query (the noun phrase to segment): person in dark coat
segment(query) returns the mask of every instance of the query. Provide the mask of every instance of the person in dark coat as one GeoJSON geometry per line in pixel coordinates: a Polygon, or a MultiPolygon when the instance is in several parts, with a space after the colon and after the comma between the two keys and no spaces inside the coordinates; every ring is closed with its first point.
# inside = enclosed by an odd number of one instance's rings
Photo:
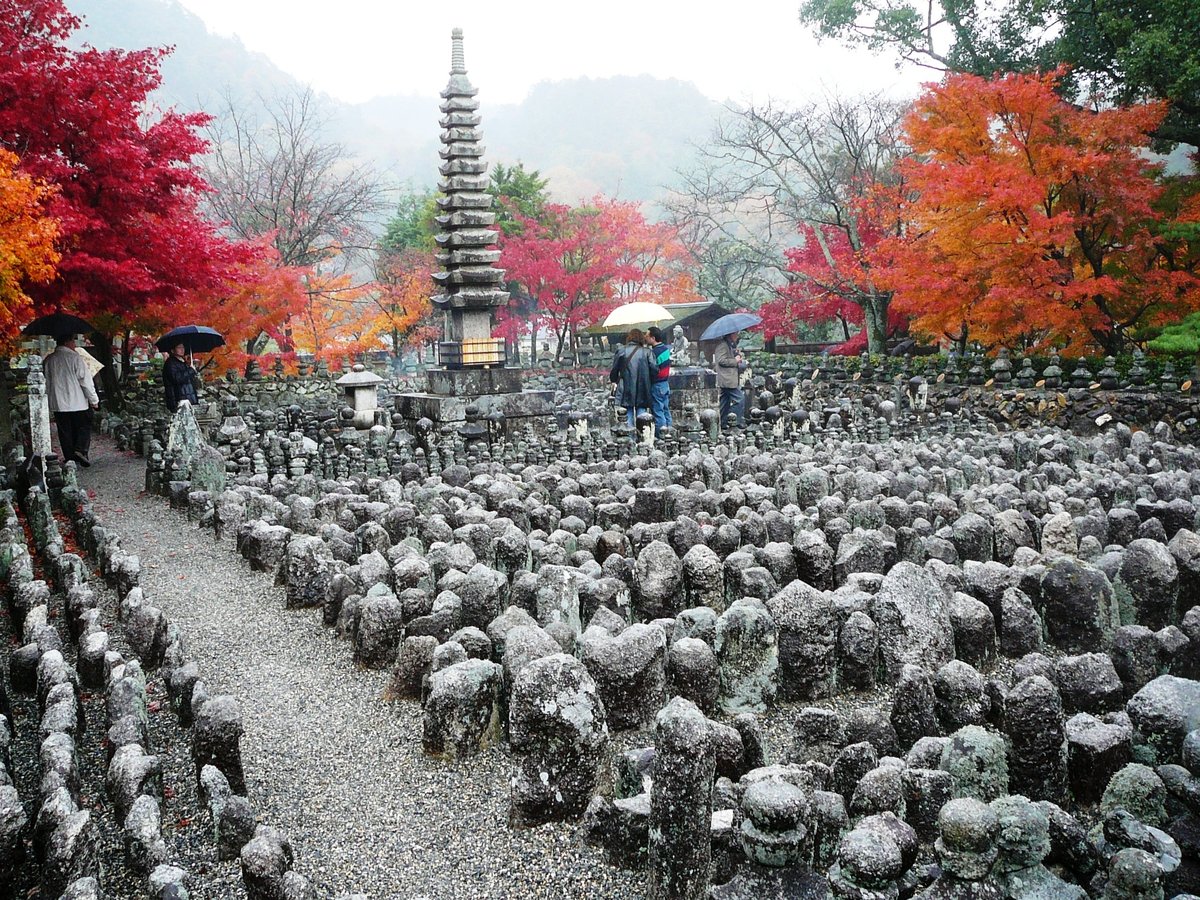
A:
{"type": "Polygon", "coordinates": [[[195,370],[185,362],[186,349],[182,342],[173,347],[163,367],[164,400],[169,411],[174,412],[182,400],[188,400],[193,406],[198,402],[195,386],[195,370]]]}
{"type": "Polygon", "coordinates": [[[610,381],[614,386],[614,395],[616,402],[627,409],[627,420],[630,427],[634,426],[638,413],[651,410],[653,402],[652,396],[653,380],[653,362],[650,349],[646,345],[646,337],[640,329],[633,329],[628,333],[626,343],[617,351],[610,373],[610,381]]]}

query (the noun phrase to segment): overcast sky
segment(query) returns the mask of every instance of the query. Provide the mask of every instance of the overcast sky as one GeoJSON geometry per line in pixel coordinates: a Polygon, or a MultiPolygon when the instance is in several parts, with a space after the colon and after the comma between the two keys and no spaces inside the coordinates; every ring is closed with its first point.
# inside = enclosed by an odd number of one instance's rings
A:
{"type": "Polygon", "coordinates": [[[833,42],[818,43],[798,20],[799,0],[734,0],[730,2],[662,0],[460,0],[450,3],[375,0],[179,0],[218,34],[237,35],[248,48],[266,54],[285,71],[337,98],[352,102],[390,94],[436,94],[444,85],[449,67],[450,31],[455,25],[464,28],[467,68],[483,102],[518,103],[539,80],[645,74],[691,81],[715,101],[779,100],[794,102],[828,91],[851,94],[883,89],[910,96],[929,75],[910,68],[897,72],[890,58],[874,58],[863,50],[850,51],[833,42]]]}

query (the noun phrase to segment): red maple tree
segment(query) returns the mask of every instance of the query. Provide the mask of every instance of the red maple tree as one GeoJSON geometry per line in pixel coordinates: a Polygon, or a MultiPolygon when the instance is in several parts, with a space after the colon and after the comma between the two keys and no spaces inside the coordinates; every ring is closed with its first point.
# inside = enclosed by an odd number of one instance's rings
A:
{"type": "MultiPolygon", "coordinates": [[[[160,82],[160,65],[167,49],[99,50],[85,45],[76,51],[67,44],[81,23],[60,0],[0,0],[0,145],[18,154],[21,170],[56,188],[47,201],[47,211],[59,224],[57,278],[27,285],[37,313],[61,307],[89,319],[103,335],[129,335],[141,320],[158,317],[190,292],[215,293],[240,283],[262,252],[256,246],[225,239],[198,208],[207,186],[194,160],[206,147],[197,130],[208,120],[204,114],[153,110],[147,98],[160,82]]],[[[98,340],[99,355],[110,358],[111,344],[98,340]]]]}
{"type": "Polygon", "coordinates": [[[557,356],[575,350],[578,331],[598,322],[617,305],[638,300],[662,303],[683,302],[700,299],[688,269],[689,258],[670,227],[647,223],[637,204],[597,196],[580,207],[547,203],[538,219],[514,214],[521,227],[517,233],[501,236],[502,266],[528,300],[498,314],[496,334],[512,341],[535,324],[549,325],[557,338],[557,356]]]}
{"type": "Polygon", "coordinates": [[[802,223],[799,227],[802,245],[785,251],[789,280],[759,311],[763,319],[764,338],[797,338],[798,325],[838,322],[844,341],[830,351],[836,354],[855,354],[868,350],[869,334],[865,326],[867,307],[885,310],[884,337],[892,337],[905,330],[907,318],[889,306],[890,292],[880,286],[871,267],[871,254],[884,236],[883,218],[864,201],[852,204],[855,220],[842,226],[802,223]],[[851,326],[859,329],[851,335],[851,326]]]}

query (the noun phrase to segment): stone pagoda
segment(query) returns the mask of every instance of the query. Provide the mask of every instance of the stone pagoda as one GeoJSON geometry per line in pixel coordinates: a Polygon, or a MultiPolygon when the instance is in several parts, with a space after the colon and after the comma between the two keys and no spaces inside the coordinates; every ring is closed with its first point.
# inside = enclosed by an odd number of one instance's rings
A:
{"type": "Polygon", "coordinates": [[[435,237],[441,271],[432,275],[438,291],[432,298],[433,305],[444,313],[443,339],[438,343],[439,366],[428,371],[428,393],[400,395],[396,401],[397,410],[409,421],[426,417],[438,424],[464,422],[470,404],[484,417],[499,412],[511,426],[522,426],[529,417],[553,415],[553,392],[521,390],[521,370],[508,367],[504,339],[492,337],[496,310],[507,303],[503,269],[498,267],[501,253],[496,246],[495,216],[480,139],[477,91],[467,77],[461,28],[453,30],[450,80],[441,94],[441,158],[438,206],[442,213],[435,219],[441,231],[435,237]]]}
{"type": "Polygon", "coordinates": [[[443,292],[431,298],[434,306],[446,313],[444,340],[439,345],[439,360],[446,369],[504,366],[504,340],[492,338],[495,308],[505,305],[509,295],[503,288],[504,271],[496,267],[501,252],[496,248],[495,215],[480,141],[477,90],[471,85],[466,73],[461,29],[454,29],[452,36],[452,58],[450,80],[441,94],[442,159],[439,206],[443,213],[435,219],[442,230],[435,239],[441,251],[436,259],[445,269],[432,276],[443,292]]]}

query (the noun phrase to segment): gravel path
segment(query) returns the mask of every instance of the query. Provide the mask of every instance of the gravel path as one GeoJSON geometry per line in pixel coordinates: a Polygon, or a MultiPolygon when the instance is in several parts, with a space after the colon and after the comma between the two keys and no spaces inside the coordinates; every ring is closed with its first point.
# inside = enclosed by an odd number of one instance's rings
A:
{"type": "Polygon", "coordinates": [[[125,550],[140,555],[145,596],[181,627],[188,656],[196,662],[211,693],[230,693],[241,703],[246,731],[242,745],[249,795],[263,822],[282,828],[294,844],[297,870],[313,879],[325,896],[360,891],[374,900],[464,898],[636,898],[644,896],[644,875],[608,867],[599,851],[583,845],[574,827],[557,825],[514,832],[507,824],[510,758],[496,749],[458,766],[432,760],[421,754],[421,708],[414,702],[386,703],[381,699],[389,674],[356,669],[348,644],[319,622],[319,610],[285,611],[283,589],[265,574],[251,571],[229,543],[217,543],[158,498],[144,495],[144,461],[97,437],[93,447],[93,467],[80,473],[80,484],[94,492],[99,520],[119,531],[125,550]]]}

